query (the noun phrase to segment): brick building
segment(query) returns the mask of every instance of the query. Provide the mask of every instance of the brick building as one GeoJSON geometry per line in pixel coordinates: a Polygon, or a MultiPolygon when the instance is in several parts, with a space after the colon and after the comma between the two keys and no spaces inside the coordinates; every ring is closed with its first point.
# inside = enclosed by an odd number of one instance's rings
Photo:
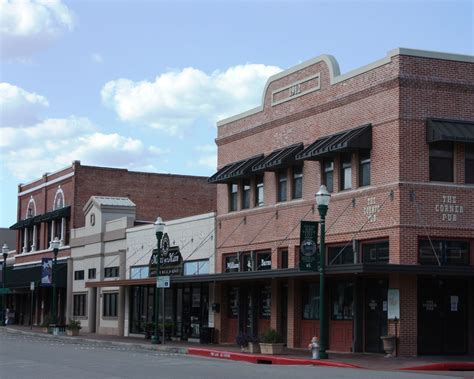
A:
{"type": "Polygon", "coordinates": [[[474,351],[474,57],[395,48],[383,59],[342,75],[336,60],[326,54],[270,77],[264,90],[261,106],[217,123],[218,170],[208,181],[218,183],[217,196],[216,298],[221,310],[214,322],[221,342],[234,342],[237,333],[259,334],[270,327],[278,330],[289,347],[306,347],[312,336],[319,334],[319,275],[299,270],[300,220],[319,220],[314,195],[324,183],[332,194],[327,215],[326,260],[329,351],[383,352],[380,336],[398,333],[400,355],[435,354],[466,354],[474,351]],[[397,319],[388,320],[388,309],[399,312],[397,319]]]}
{"type": "MultiPolygon", "coordinates": [[[[81,165],[79,161],[75,161],[71,166],[56,172],[44,175],[39,179],[27,184],[20,184],[18,188],[18,222],[10,228],[18,230],[17,237],[16,250],[10,254],[7,275],[7,285],[13,292],[8,298],[8,306],[15,311],[15,323],[30,323],[30,282],[34,281],[38,287],[41,271],[41,260],[52,256],[49,242],[57,236],[61,242],[58,257],[57,281],[59,288],[59,316],[64,320],[66,306],[67,268],[67,260],[70,255],[70,230],[85,226],[83,208],[92,196],[109,196],[128,197],[136,206],[136,223],[152,223],[158,215],[168,220],[214,211],[216,207],[216,186],[208,183],[205,177],[135,172],[119,169],[81,165]]],[[[38,324],[43,322],[50,309],[50,288],[35,288],[33,323],[38,324]]]]}

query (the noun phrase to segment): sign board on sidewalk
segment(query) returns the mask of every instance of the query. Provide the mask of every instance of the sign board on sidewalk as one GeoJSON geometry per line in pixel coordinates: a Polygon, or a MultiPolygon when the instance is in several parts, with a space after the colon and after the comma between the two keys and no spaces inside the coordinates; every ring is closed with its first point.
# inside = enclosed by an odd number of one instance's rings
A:
{"type": "Polygon", "coordinates": [[[170,288],[170,284],[171,280],[170,281],[170,276],[159,276],[158,278],[157,276],[156,288],[170,288]]]}

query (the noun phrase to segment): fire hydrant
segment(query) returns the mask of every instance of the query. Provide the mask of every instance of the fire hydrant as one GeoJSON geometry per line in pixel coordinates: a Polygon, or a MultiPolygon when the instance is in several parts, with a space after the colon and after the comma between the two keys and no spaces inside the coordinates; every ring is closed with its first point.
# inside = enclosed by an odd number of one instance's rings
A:
{"type": "Polygon", "coordinates": [[[314,336],[311,341],[311,342],[308,346],[309,349],[312,353],[312,359],[319,359],[319,341],[317,337],[315,336],[314,336]]]}

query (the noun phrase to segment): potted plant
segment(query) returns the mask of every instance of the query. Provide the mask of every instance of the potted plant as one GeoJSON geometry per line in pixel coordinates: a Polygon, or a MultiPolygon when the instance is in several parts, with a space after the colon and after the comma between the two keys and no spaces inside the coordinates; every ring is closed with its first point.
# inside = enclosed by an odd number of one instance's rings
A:
{"type": "Polygon", "coordinates": [[[260,349],[262,354],[269,354],[273,355],[282,354],[284,345],[282,337],[277,331],[273,329],[269,329],[261,336],[260,349]]]}
{"type": "Polygon", "coordinates": [[[257,337],[252,336],[245,333],[239,332],[239,333],[236,338],[236,342],[240,347],[242,352],[252,353],[252,354],[256,353],[260,353],[259,340],[259,338],[257,337]]]}
{"type": "Polygon", "coordinates": [[[79,320],[70,320],[69,324],[67,326],[67,335],[70,336],[77,336],[79,333],[80,328],[81,330],[81,324],[79,320]]]}
{"type": "Polygon", "coordinates": [[[382,339],[383,343],[383,348],[387,355],[384,357],[388,358],[392,357],[396,355],[396,340],[397,340],[396,336],[392,335],[387,335],[385,336],[381,336],[380,338],[382,339]]]}

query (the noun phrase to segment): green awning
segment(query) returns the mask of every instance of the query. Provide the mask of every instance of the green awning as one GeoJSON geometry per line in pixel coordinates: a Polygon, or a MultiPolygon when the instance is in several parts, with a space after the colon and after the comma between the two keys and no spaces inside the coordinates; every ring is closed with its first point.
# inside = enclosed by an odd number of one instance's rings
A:
{"type": "Polygon", "coordinates": [[[67,206],[56,210],[32,217],[27,219],[21,220],[10,227],[10,229],[23,229],[42,222],[46,222],[55,219],[66,218],[70,216],[71,206],[67,206]]]}
{"type": "Polygon", "coordinates": [[[465,121],[455,121],[436,119],[427,119],[427,142],[431,143],[443,141],[470,143],[474,143],[474,121],[469,122],[465,121]]]}

